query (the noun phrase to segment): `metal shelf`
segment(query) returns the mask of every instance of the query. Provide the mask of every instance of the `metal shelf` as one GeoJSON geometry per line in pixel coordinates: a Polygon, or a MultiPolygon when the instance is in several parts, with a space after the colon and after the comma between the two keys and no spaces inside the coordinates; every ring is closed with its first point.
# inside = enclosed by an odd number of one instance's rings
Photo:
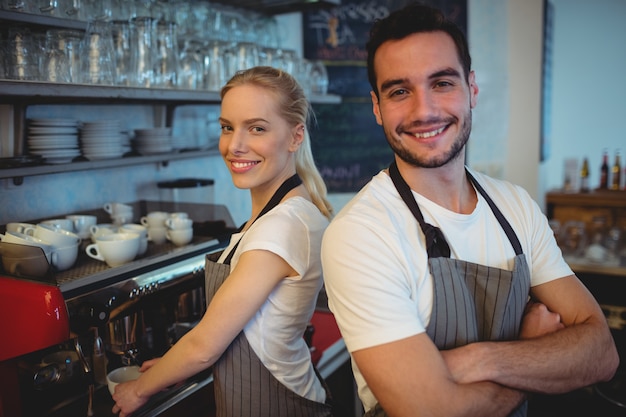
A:
{"type": "MultiPolygon", "coordinates": [[[[221,100],[218,92],[214,92],[202,90],[191,90],[175,89],[128,87],[84,84],[69,84],[33,81],[0,80],[0,102],[13,104],[17,101],[24,101],[30,104],[87,101],[91,103],[98,102],[109,102],[113,101],[122,104],[129,102],[145,102],[155,104],[219,104],[221,100]]],[[[315,104],[336,104],[341,102],[341,97],[336,95],[312,95],[309,100],[315,104]]]]}
{"type": "Polygon", "coordinates": [[[217,149],[209,150],[187,151],[173,153],[144,156],[131,156],[119,158],[90,161],[78,161],[65,164],[43,165],[13,168],[0,169],[0,179],[13,179],[14,184],[19,185],[24,177],[70,172],[100,169],[156,163],[165,165],[171,161],[212,156],[218,153],[217,149]]]}

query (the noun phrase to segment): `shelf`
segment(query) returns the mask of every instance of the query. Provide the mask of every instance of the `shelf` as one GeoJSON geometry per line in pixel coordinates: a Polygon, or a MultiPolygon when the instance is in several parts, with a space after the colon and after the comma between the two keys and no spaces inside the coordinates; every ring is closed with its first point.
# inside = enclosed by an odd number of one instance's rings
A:
{"type": "Polygon", "coordinates": [[[20,184],[23,177],[51,174],[109,168],[147,164],[154,163],[166,164],[171,161],[212,156],[218,154],[217,148],[212,150],[187,151],[174,153],[144,156],[131,156],[120,158],[91,161],[78,161],[66,164],[46,165],[42,165],[14,168],[0,169],[0,179],[12,178],[15,184],[20,184]]]}
{"type": "Polygon", "coordinates": [[[626,208],[626,190],[594,190],[587,193],[568,193],[555,191],[547,193],[546,198],[547,204],[552,205],[570,205],[596,207],[605,207],[626,208]]]}
{"type": "Polygon", "coordinates": [[[594,274],[608,276],[613,276],[626,278],[626,265],[621,264],[618,262],[606,262],[604,263],[590,262],[584,259],[571,257],[565,257],[565,259],[572,270],[578,274],[594,274]]]}
{"type": "Polygon", "coordinates": [[[311,10],[328,9],[341,5],[341,0],[217,0],[214,2],[232,6],[253,10],[267,14],[273,15],[294,12],[302,12],[311,10]]]}
{"type": "MultiPolygon", "coordinates": [[[[91,103],[98,102],[108,102],[115,101],[123,104],[127,102],[149,102],[153,104],[169,104],[173,103],[186,104],[215,104],[221,101],[219,93],[210,91],[155,88],[127,87],[85,84],[68,84],[34,81],[0,80],[0,102],[11,104],[20,101],[43,103],[75,102],[87,101],[91,103]]],[[[310,101],[315,104],[337,104],[341,102],[341,97],[336,95],[315,95],[310,97],[310,101]]]]}
{"type": "Polygon", "coordinates": [[[37,14],[11,11],[5,10],[0,10],[0,19],[17,23],[25,23],[32,26],[41,26],[47,28],[51,27],[58,28],[62,28],[80,30],[86,30],[87,22],[73,19],[67,19],[37,14]]]}

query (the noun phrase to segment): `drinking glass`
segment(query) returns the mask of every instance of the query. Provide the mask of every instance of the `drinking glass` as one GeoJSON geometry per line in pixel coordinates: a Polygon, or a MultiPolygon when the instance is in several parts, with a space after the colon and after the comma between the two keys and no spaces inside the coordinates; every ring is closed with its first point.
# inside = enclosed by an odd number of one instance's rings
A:
{"type": "Polygon", "coordinates": [[[115,58],[116,65],[115,78],[115,85],[126,86],[131,85],[130,78],[131,72],[131,59],[132,55],[131,42],[131,26],[129,21],[112,21],[112,35],[115,58]]]}
{"type": "Polygon", "coordinates": [[[148,16],[140,16],[132,19],[131,24],[131,62],[130,66],[132,75],[130,80],[132,85],[142,87],[149,87],[154,84],[154,69],[152,55],[154,48],[154,22],[152,18],[148,16]]]}
{"type": "Polygon", "coordinates": [[[163,21],[161,20],[157,22],[156,29],[155,49],[156,55],[154,60],[155,78],[154,82],[155,86],[170,88],[174,88],[177,83],[176,78],[178,70],[178,47],[176,30],[177,26],[174,22],[163,21]]]}
{"type": "Polygon", "coordinates": [[[116,67],[111,26],[110,22],[99,20],[93,20],[88,23],[87,29],[81,47],[81,73],[83,78],[83,82],[93,84],[113,85],[116,71],[116,67]]]}

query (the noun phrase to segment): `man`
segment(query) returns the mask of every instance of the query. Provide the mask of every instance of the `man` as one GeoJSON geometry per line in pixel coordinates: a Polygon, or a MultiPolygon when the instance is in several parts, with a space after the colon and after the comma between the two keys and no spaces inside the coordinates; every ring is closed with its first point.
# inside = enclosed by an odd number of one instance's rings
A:
{"type": "Polygon", "coordinates": [[[476,106],[478,91],[464,34],[435,9],[412,4],[374,24],[367,47],[373,112],[395,154],[393,165],[376,175],[335,218],[324,235],[322,257],[329,302],[352,358],[355,377],[367,416],[525,416],[527,392],[561,393],[611,378],[620,360],[601,308],[565,263],[546,220],[537,205],[522,188],[478,173],[464,166],[467,139],[471,129],[471,110],[476,106]]]}

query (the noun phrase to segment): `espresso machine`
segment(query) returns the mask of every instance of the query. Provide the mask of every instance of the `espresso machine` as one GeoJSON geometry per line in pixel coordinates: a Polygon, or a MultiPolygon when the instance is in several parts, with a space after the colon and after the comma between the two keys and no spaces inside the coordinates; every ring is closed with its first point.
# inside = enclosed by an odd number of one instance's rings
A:
{"type": "MultiPolygon", "coordinates": [[[[200,320],[206,308],[204,288],[204,268],[206,255],[223,249],[235,227],[225,206],[188,203],[176,203],[176,211],[186,211],[193,220],[194,238],[187,246],[177,246],[170,243],[150,244],[144,256],[122,266],[110,267],[81,253],[74,267],[64,271],[52,271],[35,284],[27,277],[12,276],[5,270],[0,272],[0,312],[5,321],[0,322],[0,330],[9,342],[0,343],[0,417],[46,417],[75,416],[111,417],[112,400],[106,385],[106,373],[121,366],[140,364],[144,361],[162,355],[200,320]],[[38,299],[38,305],[29,299],[34,296],[38,299]]],[[[173,404],[177,404],[211,383],[210,372],[199,374],[180,386],[158,395],[135,414],[139,417],[158,415],[173,404]]],[[[163,202],[141,201],[133,204],[138,217],[153,210],[168,210],[163,202]]],[[[107,222],[106,213],[95,210],[84,214],[96,214],[99,222],[107,222]]]]}

